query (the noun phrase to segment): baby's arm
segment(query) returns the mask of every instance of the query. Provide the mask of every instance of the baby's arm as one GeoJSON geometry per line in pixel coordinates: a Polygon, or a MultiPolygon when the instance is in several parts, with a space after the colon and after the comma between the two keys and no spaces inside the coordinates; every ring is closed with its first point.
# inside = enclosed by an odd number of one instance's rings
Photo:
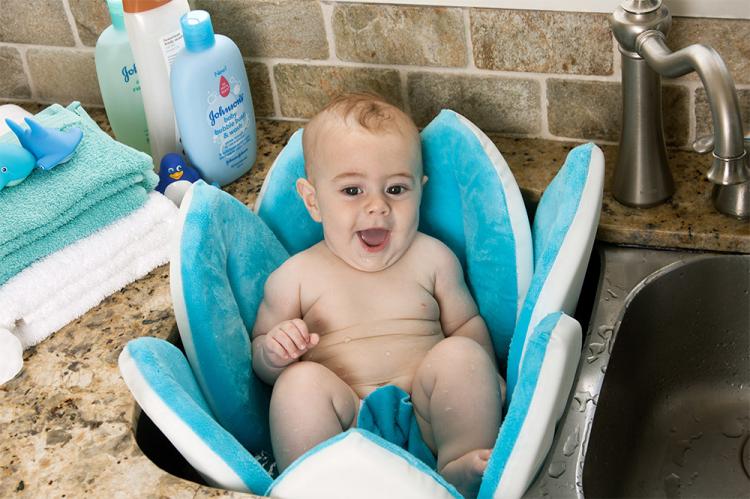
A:
{"type": "Polygon", "coordinates": [[[259,307],[252,335],[253,354],[252,359],[254,372],[266,383],[273,384],[284,369],[290,364],[298,360],[304,352],[315,346],[319,340],[319,336],[315,334],[310,335],[306,325],[302,319],[298,275],[290,265],[283,265],[268,277],[264,289],[264,297],[259,307]]]}
{"type": "Polygon", "coordinates": [[[440,243],[438,249],[432,253],[436,257],[435,296],[439,306],[441,326],[446,337],[455,335],[470,338],[477,342],[486,350],[492,361],[496,365],[495,355],[490,336],[484,321],[479,314],[477,306],[467,287],[459,261],[450,249],[440,243]]]}

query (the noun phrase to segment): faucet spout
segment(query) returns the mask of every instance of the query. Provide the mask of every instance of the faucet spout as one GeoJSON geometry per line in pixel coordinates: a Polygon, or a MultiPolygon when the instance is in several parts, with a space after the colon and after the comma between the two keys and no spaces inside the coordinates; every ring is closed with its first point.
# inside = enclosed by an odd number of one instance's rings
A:
{"type": "Polygon", "coordinates": [[[738,98],[733,80],[723,60],[715,50],[705,45],[696,44],[673,52],[666,46],[665,36],[672,24],[671,14],[661,0],[625,0],[608,18],[622,57],[622,74],[623,120],[617,163],[614,173],[612,192],[616,200],[626,205],[644,208],[664,202],[674,193],[674,184],[668,167],[662,120],[661,97],[661,76],[676,77],[695,71],[699,76],[706,91],[712,116],[714,135],[710,138],[701,138],[695,142],[694,149],[702,153],[713,151],[713,161],[706,177],[714,184],[712,196],[716,208],[719,212],[739,218],[750,218],[750,165],[743,141],[744,133],[738,98]]]}
{"type": "Polygon", "coordinates": [[[730,185],[750,180],[750,174],[746,166],[746,153],[743,142],[744,134],[738,99],[733,80],[723,60],[713,48],[704,45],[696,44],[673,52],[666,46],[664,33],[656,30],[649,30],[640,34],[636,39],[636,51],[648,64],[654,70],[663,76],[676,77],[695,71],[701,79],[707,95],[711,111],[714,131],[714,161],[707,175],[709,180],[718,185],[730,185]]]}

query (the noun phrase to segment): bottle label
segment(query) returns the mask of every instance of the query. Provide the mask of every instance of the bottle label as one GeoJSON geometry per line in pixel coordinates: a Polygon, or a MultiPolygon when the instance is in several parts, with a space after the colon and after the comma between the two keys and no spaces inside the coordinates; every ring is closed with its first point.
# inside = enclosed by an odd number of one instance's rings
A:
{"type": "Polygon", "coordinates": [[[140,84],[137,72],[136,64],[134,63],[130,66],[123,66],[120,71],[122,81],[125,86],[129,87],[132,93],[140,93],[140,84]]]}
{"type": "Polygon", "coordinates": [[[179,30],[167,34],[159,39],[159,44],[161,48],[161,51],[165,61],[168,77],[171,73],[171,67],[177,55],[184,46],[184,39],[181,30],[179,30]]]}
{"type": "Polygon", "coordinates": [[[241,168],[248,158],[251,135],[247,130],[251,125],[250,115],[248,111],[248,97],[243,90],[238,79],[227,72],[227,67],[225,66],[212,73],[215,81],[215,90],[209,92],[207,99],[207,112],[206,119],[213,132],[213,143],[219,146],[219,157],[229,168],[241,168]]]}

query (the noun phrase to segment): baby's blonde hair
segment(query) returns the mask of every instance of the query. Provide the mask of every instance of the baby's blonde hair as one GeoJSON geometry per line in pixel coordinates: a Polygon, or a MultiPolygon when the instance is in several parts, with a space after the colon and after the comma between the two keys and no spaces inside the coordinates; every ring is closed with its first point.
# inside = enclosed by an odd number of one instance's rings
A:
{"type": "Polygon", "coordinates": [[[315,115],[305,127],[302,140],[306,174],[309,178],[311,160],[318,137],[324,124],[333,123],[346,127],[358,127],[373,133],[382,133],[391,132],[410,137],[419,142],[419,133],[417,127],[409,116],[396,106],[390,103],[382,97],[376,94],[368,92],[353,92],[340,95],[331,100],[324,108],[315,115]]]}

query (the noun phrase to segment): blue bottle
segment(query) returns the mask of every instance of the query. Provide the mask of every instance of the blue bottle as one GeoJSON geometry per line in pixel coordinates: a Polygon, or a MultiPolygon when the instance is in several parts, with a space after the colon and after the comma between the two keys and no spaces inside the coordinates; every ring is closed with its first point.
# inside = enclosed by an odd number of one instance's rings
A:
{"type": "Polygon", "coordinates": [[[171,70],[171,88],[177,124],[185,152],[191,164],[198,169],[207,182],[225,185],[235,180],[248,171],[255,162],[257,150],[255,119],[247,75],[239,49],[228,37],[214,34],[210,16],[206,11],[196,10],[183,15],[181,22],[185,46],[176,57],[171,70]]]}

